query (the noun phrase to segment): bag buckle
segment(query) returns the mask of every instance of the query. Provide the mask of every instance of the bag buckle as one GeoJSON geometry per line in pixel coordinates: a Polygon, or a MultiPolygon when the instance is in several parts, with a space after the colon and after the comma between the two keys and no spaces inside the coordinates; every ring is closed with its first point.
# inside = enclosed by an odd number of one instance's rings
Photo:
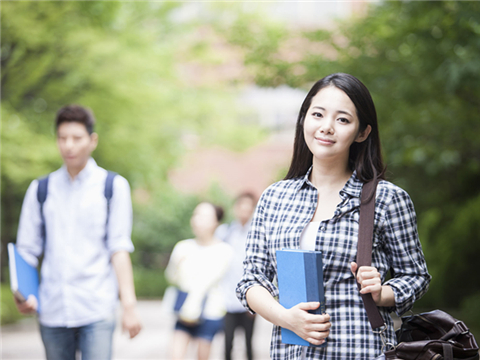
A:
{"type": "Polygon", "coordinates": [[[458,320],[455,323],[455,324],[460,330],[464,330],[459,334],[461,335],[465,335],[469,333],[470,333],[470,331],[468,327],[466,327],[466,326],[462,321],[458,320]]]}
{"type": "Polygon", "coordinates": [[[387,341],[385,334],[387,328],[385,325],[381,327],[380,330],[373,330],[373,333],[378,334],[379,334],[382,342],[382,347],[381,352],[384,353],[385,348],[388,348],[388,350],[393,350],[395,349],[395,345],[387,341]]]}

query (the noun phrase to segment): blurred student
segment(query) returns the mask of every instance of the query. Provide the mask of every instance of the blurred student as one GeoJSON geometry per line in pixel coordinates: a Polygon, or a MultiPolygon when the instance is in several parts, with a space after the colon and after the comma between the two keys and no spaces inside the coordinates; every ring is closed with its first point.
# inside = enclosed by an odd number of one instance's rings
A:
{"type": "Polygon", "coordinates": [[[246,354],[248,360],[253,360],[252,341],[255,315],[249,313],[237,298],[236,293],[236,287],[243,274],[243,263],[245,256],[245,248],[247,237],[251,222],[251,218],[255,209],[257,201],[255,196],[249,192],[243,192],[236,199],[233,208],[235,220],[229,224],[224,224],[219,227],[217,233],[220,238],[233,247],[234,251],[234,256],[223,282],[227,313],[225,317],[225,360],[231,360],[231,356],[235,331],[238,328],[243,328],[245,336],[246,346],[246,354]]]}
{"type": "Polygon", "coordinates": [[[215,232],[223,216],[222,208],[207,202],[202,202],[195,209],[191,218],[190,224],[195,237],[178,242],[173,249],[165,274],[170,283],[178,288],[186,297],[179,311],[172,343],[171,357],[175,360],[184,358],[191,340],[197,340],[198,344],[198,360],[208,359],[211,347],[211,343],[216,333],[222,329],[225,312],[224,298],[220,288],[220,283],[230,263],[233,251],[231,246],[221,241],[215,236],[215,232]]]}
{"type": "MultiPolygon", "coordinates": [[[[133,338],[140,332],[141,326],[136,310],[136,300],[130,255],[134,248],[131,241],[132,211],[129,185],[126,179],[118,175],[114,176],[111,185],[112,196],[108,207],[105,192],[108,171],[98,166],[91,155],[98,143],[98,136],[94,131],[95,120],[92,112],[78,105],[68,105],[59,110],[56,117],[57,144],[64,163],[62,167],[48,176],[48,180],[34,180],[28,188],[22,207],[17,238],[18,251],[30,265],[37,266],[39,257],[43,254],[39,295],[41,310],[39,314],[40,330],[48,360],[74,360],[78,350],[84,360],[111,359],[113,334],[115,326],[115,315],[119,294],[123,308],[122,327],[133,338]],[[46,198],[43,204],[39,201],[39,184],[46,184],[46,198]]],[[[15,299],[19,311],[24,314],[36,312],[38,304],[37,299],[31,295],[24,303],[15,299]]]]}

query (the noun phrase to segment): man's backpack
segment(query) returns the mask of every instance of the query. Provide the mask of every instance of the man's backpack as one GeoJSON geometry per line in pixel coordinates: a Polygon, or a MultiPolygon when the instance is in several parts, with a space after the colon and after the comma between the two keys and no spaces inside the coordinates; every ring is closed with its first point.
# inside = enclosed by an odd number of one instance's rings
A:
{"type": "MultiPolygon", "coordinates": [[[[41,229],[44,247],[46,242],[46,230],[44,214],[43,210],[43,206],[47,198],[48,190],[49,175],[38,179],[37,199],[39,203],[40,207],[40,213],[42,224],[42,229],[41,229]]],[[[113,182],[115,177],[118,173],[108,171],[107,177],[105,183],[104,195],[107,201],[107,217],[106,222],[105,241],[107,238],[107,233],[108,225],[110,210],[110,205],[111,199],[113,195],[113,182]]]]}

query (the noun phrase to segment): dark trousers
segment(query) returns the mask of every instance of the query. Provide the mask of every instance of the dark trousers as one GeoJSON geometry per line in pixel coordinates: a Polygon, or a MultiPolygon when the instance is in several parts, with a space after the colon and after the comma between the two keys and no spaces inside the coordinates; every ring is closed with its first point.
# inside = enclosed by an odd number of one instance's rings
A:
{"type": "Polygon", "coordinates": [[[252,339],[255,316],[247,312],[243,312],[241,313],[227,313],[224,319],[225,343],[225,360],[231,360],[231,353],[233,345],[234,334],[237,327],[241,327],[244,329],[246,344],[246,351],[248,360],[253,360],[252,343],[252,339]]]}

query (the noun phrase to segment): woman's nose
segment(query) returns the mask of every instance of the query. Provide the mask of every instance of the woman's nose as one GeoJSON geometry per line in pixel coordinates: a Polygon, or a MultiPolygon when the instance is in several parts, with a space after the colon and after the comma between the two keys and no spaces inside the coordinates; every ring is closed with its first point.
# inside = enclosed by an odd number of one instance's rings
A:
{"type": "Polygon", "coordinates": [[[334,122],[330,119],[325,119],[325,120],[321,122],[319,129],[320,133],[329,134],[333,134],[334,130],[333,124],[334,122]]]}

